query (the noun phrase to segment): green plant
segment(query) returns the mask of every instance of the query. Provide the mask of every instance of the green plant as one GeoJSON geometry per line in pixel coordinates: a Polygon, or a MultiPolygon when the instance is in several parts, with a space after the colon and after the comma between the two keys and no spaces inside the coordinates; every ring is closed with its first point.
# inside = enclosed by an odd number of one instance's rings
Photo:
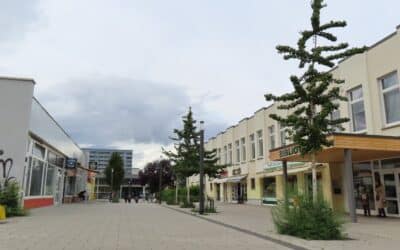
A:
{"type": "Polygon", "coordinates": [[[8,182],[6,186],[2,187],[0,191],[0,204],[4,206],[5,206],[6,211],[6,215],[9,217],[16,216],[24,216],[28,214],[27,210],[23,209],[20,203],[20,197],[19,190],[20,192],[19,184],[15,181],[10,181],[12,182],[8,182]]]}
{"type": "Polygon", "coordinates": [[[181,203],[180,208],[195,208],[195,206],[192,202],[190,203],[189,203],[185,200],[181,203]]]}
{"type": "Polygon", "coordinates": [[[169,205],[176,205],[175,200],[175,190],[173,189],[164,189],[161,193],[161,200],[166,202],[168,206],[169,205]]]}
{"type": "Polygon", "coordinates": [[[272,209],[272,214],[274,223],[278,232],[279,233],[298,237],[310,240],[338,240],[344,238],[343,229],[344,220],[342,216],[334,212],[327,202],[320,198],[314,202],[312,196],[299,195],[298,197],[293,197],[291,206],[287,206],[285,202],[279,201],[276,207],[272,209]]]}
{"type": "Polygon", "coordinates": [[[106,183],[112,187],[110,188],[114,191],[118,191],[120,188],[120,184],[121,186],[124,176],[124,170],[123,165],[124,165],[122,157],[118,154],[119,153],[113,152],[107,166],[104,171],[106,183]]]}

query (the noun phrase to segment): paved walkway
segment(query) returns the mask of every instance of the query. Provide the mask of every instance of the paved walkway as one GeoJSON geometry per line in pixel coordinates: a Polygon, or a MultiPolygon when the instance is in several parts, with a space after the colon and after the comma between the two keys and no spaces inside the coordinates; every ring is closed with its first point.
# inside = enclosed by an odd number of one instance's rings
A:
{"type": "Polygon", "coordinates": [[[102,249],[107,250],[138,249],[205,249],[209,250],[218,249],[249,249],[253,250],[260,249],[290,249],[282,245],[237,230],[213,223],[154,204],[123,204],[95,203],[93,204],[74,204],[33,210],[30,216],[10,219],[6,224],[0,224],[0,250],[17,250],[21,249],[38,250],[56,250],[61,249],[65,250],[72,249],[77,250],[102,249]]]}
{"type": "MultiPolygon", "coordinates": [[[[288,236],[280,235],[275,232],[274,226],[272,221],[270,207],[266,206],[241,205],[235,204],[226,204],[220,203],[216,205],[219,213],[205,216],[208,220],[226,224],[279,240],[291,243],[295,245],[302,246],[308,249],[360,249],[364,250],[375,249],[383,249],[387,250],[392,249],[400,250],[400,219],[388,218],[382,219],[374,217],[366,218],[359,215],[359,223],[349,223],[345,225],[345,231],[352,240],[338,241],[308,241],[288,236]]],[[[176,207],[173,208],[183,210],[176,207]]]]}

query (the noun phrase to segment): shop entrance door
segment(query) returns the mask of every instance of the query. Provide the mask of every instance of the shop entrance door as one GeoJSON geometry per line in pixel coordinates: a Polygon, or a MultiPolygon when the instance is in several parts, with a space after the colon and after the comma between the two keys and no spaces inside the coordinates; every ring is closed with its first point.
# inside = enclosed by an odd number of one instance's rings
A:
{"type": "Polygon", "coordinates": [[[399,212],[400,202],[400,173],[399,169],[394,171],[384,171],[382,174],[382,182],[384,186],[385,191],[386,209],[387,214],[393,216],[399,216],[400,210],[399,212]]]}

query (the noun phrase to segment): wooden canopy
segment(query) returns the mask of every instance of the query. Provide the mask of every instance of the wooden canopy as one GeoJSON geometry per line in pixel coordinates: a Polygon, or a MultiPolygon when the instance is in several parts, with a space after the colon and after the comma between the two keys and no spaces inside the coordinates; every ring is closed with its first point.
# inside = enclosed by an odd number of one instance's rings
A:
{"type": "MultiPolygon", "coordinates": [[[[316,161],[320,163],[339,162],[343,162],[345,155],[344,150],[349,148],[352,152],[352,162],[363,161],[368,161],[378,159],[400,156],[400,137],[386,136],[336,133],[327,138],[333,142],[333,146],[325,148],[317,154],[316,161]]],[[[310,162],[310,155],[300,156],[298,147],[294,144],[270,150],[270,161],[283,161],[310,162]]]]}

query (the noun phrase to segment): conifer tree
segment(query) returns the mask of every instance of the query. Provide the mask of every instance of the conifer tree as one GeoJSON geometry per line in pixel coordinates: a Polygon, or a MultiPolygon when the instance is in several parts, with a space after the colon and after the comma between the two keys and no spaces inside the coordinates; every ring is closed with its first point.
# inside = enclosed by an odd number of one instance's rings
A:
{"type": "Polygon", "coordinates": [[[286,60],[294,59],[299,61],[299,69],[305,69],[304,73],[300,76],[291,75],[290,80],[294,88],[294,92],[278,96],[270,94],[265,95],[267,101],[273,100],[279,103],[278,109],[289,110],[289,116],[283,117],[273,114],[269,116],[287,128],[287,138],[294,142],[299,148],[299,152],[303,155],[310,155],[312,166],[313,198],[315,202],[317,198],[316,155],[322,148],[331,146],[332,142],[327,139],[327,136],[338,130],[343,130],[342,124],[350,120],[346,118],[331,119],[331,113],[338,109],[340,101],[347,101],[346,97],[340,94],[340,85],[344,83],[344,80],[334,78],[331,71],[336,65],[339,60],[364,52],[367,47],[359,48],[349,48],[349,43],[337,43],[337,37],[328,31],[335,28],[343,28],[347,25],[345,21],[331,21],[327,23],[321,24],[320,17],[321,10],[327,6],[323,0],[313,0],[311,4],[312,11],[311,22],[311,29],[303,31],[297,43],[297,47],[283,46],[277,46],[278,53],[283,54],[283,58],[286,60]],[[322,41],[325,45],[318,45],[322,41]]]}
{"type": "MultiPolygon", "coordinates": [[[[193,175],[199,174],[200,170],[199,160],[200,158],[200,151],[199,131],[197,131],[196,122],[193,117],[191,107],[189,107],[188,113],[182,118],[183,124],[182,130],[176,129],[173,132],[176,136],[171,138],[175,143],[174,147],[175,151],[164,151],[164,153],[173,163],[173,170],[178,182],[181,179],[189,177],[193,175]]],[[[224,166],[217,165],[218,159],[216,156],[216,150],[208,151],[204,149],[204,173],[210,177],[214,177],[224,166]]],[[[189,187],[188,186],[187,195],[188,203],[190,203],[189,187]]]]}

